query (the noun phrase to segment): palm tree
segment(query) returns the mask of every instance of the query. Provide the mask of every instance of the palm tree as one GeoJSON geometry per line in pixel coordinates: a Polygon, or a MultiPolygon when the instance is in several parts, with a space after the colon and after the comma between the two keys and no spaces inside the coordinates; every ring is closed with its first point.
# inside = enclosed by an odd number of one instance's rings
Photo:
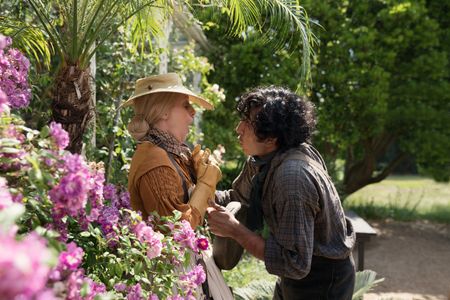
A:
{"type": "Polygon", "coordinates": [[[206,6],[218,7],[226,12],[232,24],[229,34],[238,35],[247,30],[249,26],[263,33],[263,39],[277,48],[281,48],[286,43],[299,38],[303,56],[303,73],[308,77],[312,45],[315,40],[310,30],[307,14],[297,1],[265,0],[213,0],[209,1],[143,0],[28,0],[59,59],[60,63],[54,83],[54,94],[52,106],[53,119],[63,125],[70,135],[68,150],[74,153],[80,153],[82,149],[82,138],[91,117],[94,108],[91,99],[91,93],[89,63],[96,50],[122,26],[125,26],[133,32],[133,44],[140,45],[151,44],[152,38],[160,37],[166,18],[174,15],[174,11],[184,11],[191,12],[206,6]],[[270,40],[271,33],[276,32],[277,40],[270,40]]]}

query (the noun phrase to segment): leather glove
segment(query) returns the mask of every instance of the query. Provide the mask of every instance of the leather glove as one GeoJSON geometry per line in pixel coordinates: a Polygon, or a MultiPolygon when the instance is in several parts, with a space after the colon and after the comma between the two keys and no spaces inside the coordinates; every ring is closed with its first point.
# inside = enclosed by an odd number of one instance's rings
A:
{"type": "Polygon", "coordinates": [[[194,162],[194,167],[196,171],[197,179],[197,183],[190,197],[189,204],[197,209],[202,217],[202,221],[210,201],[214,203],[215,199],[215,192],[216,186],[222,175],[217,163],[214,159],[210,159],[210,149],[201,150],[201,145],[196,145],[192,153],[192,157],[194,162]]]}
{"type": "Polygon", "coordinates": [[[196,171],[197,183],[201,182],[206,184],[211,188],[211,192],[214,193],[217,184],[220,180],[222,176],[220,169],[216,160],[212,157],[210,157],[211,152],[208,148],[201,150],[201,145],[196,145],[192,153],[192,157],[194,162],[194,167],[196,171]]]}
{"type": "Polygon", "coordinates": [[[188,202],[190,206],[195,207],[199,212],[201,216],[201,223],[203,223],[203,219],[210,200],[214,201],[214,193],[211,193],[211,189],[209,186],[202,182],[197,182],[196,186],[192,192],[191,195],[189,202],[188,202]]]}

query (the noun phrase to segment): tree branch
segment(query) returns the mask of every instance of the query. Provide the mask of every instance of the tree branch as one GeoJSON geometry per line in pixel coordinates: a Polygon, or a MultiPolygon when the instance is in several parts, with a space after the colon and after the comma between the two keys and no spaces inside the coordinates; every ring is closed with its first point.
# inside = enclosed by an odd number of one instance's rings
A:
{"type": "Polygon", "coordinates": [[[385,179],[407,156],[407,154],[405,153],[400,153],[397,157],[392,160],[387,167],[385,167],[381,173],[376,176],[371,178],[369,183],[376,183],[381,181],[385,179]]]}

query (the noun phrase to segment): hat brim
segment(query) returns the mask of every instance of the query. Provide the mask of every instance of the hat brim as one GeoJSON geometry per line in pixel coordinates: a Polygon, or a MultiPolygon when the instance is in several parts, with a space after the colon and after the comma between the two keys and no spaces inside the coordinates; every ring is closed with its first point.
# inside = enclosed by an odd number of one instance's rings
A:
{"type": "Polygon", "coordinates": [[[126,107],[131,106],[133,105],[135,100],[143,96],[151,94],[167,92],[188,95],[189,97],[189,101],[198,105],[202,107],[207,110],[213,110],[214,106],[206,100],[196,95],[189,90],[183,87],[177,87],[176,89],[170,88],[164,89],[164,88],[152,90],[138,95],[134,95],[130,98],[121,104],[120,107],[126,107]]]}

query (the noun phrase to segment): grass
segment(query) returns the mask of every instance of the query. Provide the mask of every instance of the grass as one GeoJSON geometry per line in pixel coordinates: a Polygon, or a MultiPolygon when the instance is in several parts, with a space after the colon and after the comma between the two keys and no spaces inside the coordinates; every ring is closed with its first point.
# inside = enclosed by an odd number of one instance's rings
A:
{"type": "Polygon", "coordinates": [[[344,202],[344,208],[356,211],[360,216],[370,219],[385,219],[389,218],[401,221],[427,220],[433,222],[450,223],[450,183],[437,183],[431,179],[417,176],[392,176],[379,183],[367,186],[348,197],[344,202]]]}
{"type": "Polygon", "coordinates": [[[223,274],[228,285],[234,289],[241,287],[246,286],[252,282],[261,280],[273,283],[274,286],[277,276],[268,273],[265,268],[264,262],[253,257],[245,251],[243,257],[235,268],[229,271],[222,271],[223,274]]]}

